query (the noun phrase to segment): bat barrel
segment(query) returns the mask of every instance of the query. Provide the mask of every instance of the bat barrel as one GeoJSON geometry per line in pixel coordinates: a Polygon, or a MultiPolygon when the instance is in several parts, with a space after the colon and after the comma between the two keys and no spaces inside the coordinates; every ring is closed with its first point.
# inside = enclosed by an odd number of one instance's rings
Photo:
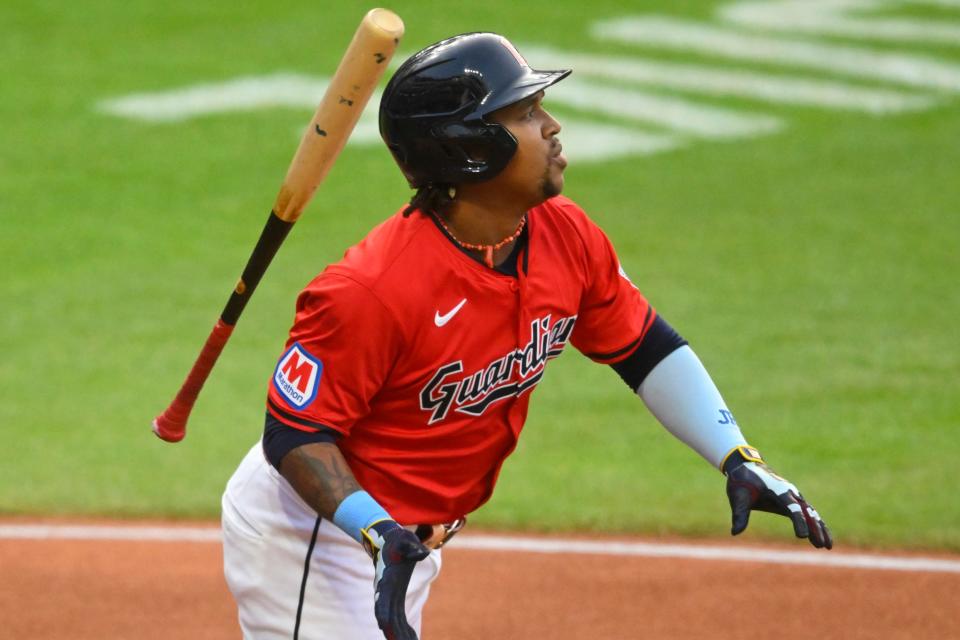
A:
{"type": "Polygon", "coordinates": [[[296,221],[341,151],[395,52],[404,30],[403,22],[397,15],[386,9],[373,9],[367,13],[361,22],[338,67],[295,154],[272,209],[283,220],[296,221]]]}

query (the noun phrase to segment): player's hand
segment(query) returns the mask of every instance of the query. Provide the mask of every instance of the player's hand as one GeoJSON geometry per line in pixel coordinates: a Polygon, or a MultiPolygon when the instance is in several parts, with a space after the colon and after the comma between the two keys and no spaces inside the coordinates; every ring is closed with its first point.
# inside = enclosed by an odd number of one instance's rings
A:
{"type": "Polygon", "coordinates": [[[363,531],[365,546],[373,559],[375,567],[375,605],[374,610],[378,625],[383,632],[387,640],[417,640],[417,635],[406,619],[405,604],[407,588],[416,564],[430,555],[430,550],[422,544],[416,534],[402,527],[391,519],[373,524],[363,531]]]}
{"type": "Polygon", "coordinates": [[[732,535],[737,535],[746,529],[751,510],[764,511],[789,517],[793,523],[795,533],[798,538],[807,538],[814,547],[832,549],[833,543],[829,530],[815,509],[808,503],[793,484],[776,474],[765,464],[757,451],[751,447],[739,447],[729,455],[723,466],[723,470],[727,477],[727,492],[732,512],[732,535]]]}

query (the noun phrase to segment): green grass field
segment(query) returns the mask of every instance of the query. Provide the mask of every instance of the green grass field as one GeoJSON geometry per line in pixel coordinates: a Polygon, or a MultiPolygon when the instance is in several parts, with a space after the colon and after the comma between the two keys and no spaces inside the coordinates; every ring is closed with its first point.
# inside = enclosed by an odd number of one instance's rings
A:
{"type": "MultiPolygon", "coordinates": [[[[0,278],[0,421],[6,445],[0,455],[0,514],[215,517],[228,474],[261,431],[265,388],[292,317],[295,294],[310,278],[409,197],[406,185],[383,146],[349,146],[281,251],[247,310],[194,411],[187,440],[173,447],[153,437],[148,423],[173,395],[215,320],[263,224],[310,109],[277,107],[158,123],[119,118],[97,110],[102,99],[281,72],[329,76],[367,5],[294,2],[210,3],[103,0],[79,4],[39,2],[0,5],[0,197],[2,274],[0,278]]],[[[743,97],[704,96],[672,87],[651,92],[735,111],[762,112],[784,123],[774,134],[736,139],[699,139],[672,151],[582,164],[571,158],[566,189],[610,234],[631,277],[704,360],[750,441],[818,507],[842,545],[960,550],[960,500],[953,494],[960,451],[960,249],[960,90],[912,88],[934,100],[928,109],[885,115],[762,103],[743,97]]],[[[570,350],[549,368],[518,450],[505,466],[497,494],[473,519],[483,527],[723,536],[730,525],[721,476],[662,429],[613,373],[570,350]]],[[[521,43],[837,80],[866,87],[905,89],[889,82],[656,48],[635,49],[589,37],[589,21],[647,12],[712,22],[718,2],[593,2],[588,17],[544,1],[515,3],[496,0],[445,10],[440,3],[406,2],[392,6],[406,21],[405,54],[453,33],[494,29],[521,43]]],[[[960,70],[960,46],[831,38],[832,42],[921,55],[960,70]]],[[[758,514],[745,537],[752,539],[791,538],[788,523],[758,514]]],[[[886,13],[960,24],[960,9],[915,7],[886,13]]],[[[582,108],[550,102],[546,104],[561,121],[589,116],[582,108]]],[[[608,112],[597,121],[633,126],[608,112]]]]}

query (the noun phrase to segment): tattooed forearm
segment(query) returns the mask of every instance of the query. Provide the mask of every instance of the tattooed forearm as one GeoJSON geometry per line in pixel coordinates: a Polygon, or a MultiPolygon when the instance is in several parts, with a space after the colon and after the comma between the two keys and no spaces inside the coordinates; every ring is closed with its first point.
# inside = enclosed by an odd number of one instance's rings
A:
{"type": "Polygon", "coordinates": [[[307,504],[317,511],[322,518],[331,519],[339,504],[345,497],[361,489],[337,446],[331,443],[307,444],[294,449],[284,456],[280,469],[281,473],[307,504]]]}

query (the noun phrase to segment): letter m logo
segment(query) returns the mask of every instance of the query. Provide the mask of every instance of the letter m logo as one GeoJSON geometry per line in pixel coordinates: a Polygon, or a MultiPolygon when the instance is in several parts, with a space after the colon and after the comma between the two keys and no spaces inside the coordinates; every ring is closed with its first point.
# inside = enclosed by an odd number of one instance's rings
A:
{"type": "Polygon", "coordinates": [[[273,387],[288,404],[297,409],[303,409],[315,399],[323,369],[322,361],[309,354],[299,343],[294,343],[280,359],[273,377],[273,387]]]}

